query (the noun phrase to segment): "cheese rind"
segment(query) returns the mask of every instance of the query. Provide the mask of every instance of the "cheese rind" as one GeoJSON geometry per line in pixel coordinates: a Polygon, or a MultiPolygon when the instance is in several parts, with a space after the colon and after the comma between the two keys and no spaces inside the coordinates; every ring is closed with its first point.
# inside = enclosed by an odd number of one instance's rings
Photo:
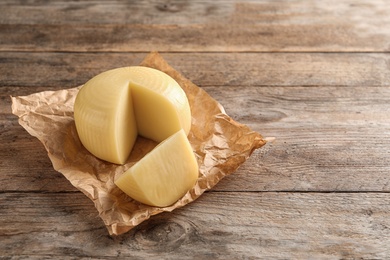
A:
{"type": "Polygon", "coordinates": [[[79,138],[85,148],[98,158],[114,163],[121,164],[126,160],[132,149],[138,134],[137,130],[135,117],[132,104],[131,91],[126,82],[113,82],[116,80],[109,80],[109,75],[104,74],[100,74],[81,88],[76,98],[74,108],[74,115],[75,123],[79,138]],[[111,81],[113,84],[106,84],[106,81],[111,81]]]}
{"type": "Polygon", "coordinates": [[[117,164],[123,164],[129,156],[138,134],[155,141],[160,142],[181,129],[188,135],[191,125],[191,115],[189,103],[185,93],[175,80],[166,74],[158,70],[140,66],[135,66],[115,69],[104,72],[89,80],[80,90],[75,100],[74,111],[75,123],[80,140],[87,150],[99,158],[117,164]]]}
{"type": "Polygon", "coordinates": [[[184,131],[180,130],[161,143],[117,179],[115,183],[121,190],[134,199],[147,205],[162,207],[170,206],[185,195],[187,191],[193,187],[198,177],[198,165],[191,146],[184,131]]]}

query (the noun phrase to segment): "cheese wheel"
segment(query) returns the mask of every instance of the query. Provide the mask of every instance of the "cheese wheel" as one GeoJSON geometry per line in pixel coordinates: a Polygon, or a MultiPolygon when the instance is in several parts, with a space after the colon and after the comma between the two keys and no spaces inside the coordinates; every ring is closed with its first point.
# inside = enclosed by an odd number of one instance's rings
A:
{"type": "Polygon", "coordinates": [[[191,126],[191,115],[189,103],[185,93],[176,81],[166,74],[158,70],[140,66],[134,66],[115,69],[104,72],[89,80],[80,90],[76,98],[74,106],[74,116],[76,127],[80,140],[86,149],[97,157],[106,161],[118,164],[123,164],[129,156],[138,134],[155,141],[160,142],[182,129],[187,136],[191,126]]]}
{"type": "Polygon", "coordinates": [[[119,177],[114,183],[129,196],[138,201],[153,206],[164,207],[172,204],[185,195],[186,192],[193,187],[198,177],[198,165],[191,146],[184,131],[180,130],[154,148],[154,149],[119,177]]]}

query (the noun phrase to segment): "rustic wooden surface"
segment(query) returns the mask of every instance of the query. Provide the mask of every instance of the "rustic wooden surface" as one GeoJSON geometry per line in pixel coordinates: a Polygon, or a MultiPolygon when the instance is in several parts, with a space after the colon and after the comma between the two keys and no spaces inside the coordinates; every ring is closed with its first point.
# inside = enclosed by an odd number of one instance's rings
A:
{"type": "Polygon", "coordinates": [[[71,259],[80,258],[105,259],[114,257],[136,259],[385,259],[390,256],[390,3],[385,0],[278,1],[267,0],[251,1],[125,1],[5,0],[0,3],[0,259],[71,259]],[[118,237],[110,237],[92,202],[76,189],[59,173],[54,171],[41,143],[25,131],[11,112],[10,96],[25,95],[45,90],[56,90],[78,86],[94,75],[110,68],[138,64],[149,51],[158,50],[170,64],[220,102],[234,119],[269,137],[276,137],[276,141],[257,151],[238,171],[222,180],[217,186],[186,207],[152,217],[126,234],[118,237]]]}

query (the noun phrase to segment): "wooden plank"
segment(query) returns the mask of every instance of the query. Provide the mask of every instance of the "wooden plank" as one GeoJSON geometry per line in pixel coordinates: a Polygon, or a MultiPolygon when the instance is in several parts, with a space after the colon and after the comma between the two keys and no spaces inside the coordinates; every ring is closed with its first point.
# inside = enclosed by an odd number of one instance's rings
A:
{"type": "Polygon", "coordinates": [[[341,1],[313,1],[308,4],[304,2],[268,0],[264,1],[221,1],[210,3],[199,1],[180,3],[143,1],[137,4],[122,1],[109,4],[101,2],[88,2],[84,3],[57,1],[51,4],[33,2],[29,5],[13,5],[6,1],[2,6],[0,25],[0,51],[83,51],[104,52],[108,51],[127,52],[146,52],[151,50],[181,52],[199,51],[206,52],[259,52],[381,52],[388,52],[390,44],[390,28],[383,25],[389,22],[390,12],[386,1],[377,0],[341,1]]]}
{"type": "Polygon", "coordinates": [[[29,53],[29,54],[17,52],[15,53],[0,53],[0,81],[0,86],[22,86],[25,84],[34,87],[48,86],[65,88],[70,87],[75,87],[84,83],[90,78],[103,71],[113,68],[134,65],[138,65],[148,53],[112,54],[102,55],[91,53],[80,53],[76,54],[64,53],[29,53]]]}
{"type": "Polygon", "coordinates": [[[233,19],[239,23],[261,23],[274,22],[283,24],[292,23],[319,23],[326,20],[341,21],[352,21],[372,23],[387,21],[387,2],[382,0],[330,0],[326,3],[317,0],[307,3],[291,0],[278,1],[268,0],[245,0],[241,1],[231,0],[217,0],[213,1],[195,0],[190,2],[141,0],[134,2],[123,0],[110,1],[92,0],[81,1],[73,0],[53,0],[49,1],[19,0],[2,0],[0,4],[0,8],[3,15],[0,20],[1,24],[98,24],[193,24],[223,22],[227,19],[233,19]],[[360,21],[363,16],[367,21],[360,21]]]}
{"type": "Polygon", "coordinates": [[[223,259],[227,257],[235,259],[360,259],[385,259],[390,253],[389,239],[390,215],[390,195],[386,193],[290,193],[276,192],[254,193],[208,192],[193,203],[169,213],[164,213],[153,217],[123,236],[113,238],[108,236],[103,224],[95,212],[91,202],[78,193],[0,193],[1,208],[0,215],[0,236],[2,241],[0,248],[3,257],[64,258],[91,257],[95,259],[105,259],[115,257],[149,258],[154,259],[168,258],[179,259],[223,259]]]}
{"type": "MultiPolygon", "coordinates": [[[[53,24],[137,24],[141,23],[148,24],[197,24],[214,22],[229,17],[234,9],[235,1],[193,1],[189,2],[171,1],[152,1],[148,0],[132,1],[99,1],[95,0],[89,1],[66,1],[62,0],[40,1],[24,1],[4,0],[0,2],[0,10],[4,15],[0,20],[0,24],[46,24],[49,22],[53,24]]],[[[267,5],[273,5],[273,3],[268,1],[262,1],[267,5]]]]}
{"type": "MultiPolygon", "coordinates": [[[[390,163],[390,122],[387,117],[390,112],[390,87],[381,87],[363,86],[359,87],[329,86],[306,87],[296,86],[242,87],[238,86],[210,87],[203,88],[224,106],[228,114],[238,121],[247,125],[267,137],[276,137],[276,141],[263,149],[256,152],[237,172],[223,180],[223,181],[213,189],[223,191],[390,191],[389,167],[390,163]]],[[[60,175],[53,170],[42,145],[17,124],[17,118],[10,114],[10,100],[8,95],[1,104],[0,125],[2,129],[0,135],[4,141],[0,145],[0,157],[7,175],[0,175],[0,185],[7,191],[56,191],[61,190],[72,191],[76,190],[60,175]]],[[[15,95],[29,91],[29,87],[6,88],[9,94],[15,95]]]]}
{"type": "MultiPolygon", "coordinates": [[[[245,86],[249,85],[264,86],[274,85],[283,86],[297,85],[301,86],[330,85],[340,85],[377,86],[390,85],[390,55],[381,53],[370,54],[346,53],[342,54],[336,53],[162,53],[163,57],[176,69],[196,84],[203,86],[245,86]]],[[[75,87],[84,83],[96,74],[109,69],[125,66],[138,65],[148,53],[31,53],[27,54],[22,52],[0,52],[0,86],[8,86],[17,87],[21,86],[38,87],[64,88],[75,87]]]]}
{"type": "Polygon", "coordinates": [[[389,176],[390,154],[389,150],[390,144],[390,123],[388,115],[390,114],[390,88],[386,87],[354,86],[354,88],[321,86],[311,87],[280,87],[276,86],[268,87],[205,87],[205,89],[225,107],[227,113],[236,120],[269,137],[276,137],[276,141],[269,147],[254,153],[249,161],[235,174],[228,177],[216,188],[223,190],[267,190],[340,191],[385,191],[389,190],[390,180],[389,176]]]}

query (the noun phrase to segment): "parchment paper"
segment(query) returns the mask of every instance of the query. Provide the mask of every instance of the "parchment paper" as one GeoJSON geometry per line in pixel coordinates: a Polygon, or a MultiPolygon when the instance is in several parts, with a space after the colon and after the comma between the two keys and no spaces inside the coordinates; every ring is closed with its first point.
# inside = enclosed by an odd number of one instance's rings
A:
{"type": "Polygon", "coordinates": [[[153,215],[166,211],[170,211],[183,206],[193,201],[206,191],[212,188],[225,176],[232,173],[251,155],[254,150],[263,146],[266,142],[259,133],[253,131],[246,126],[235,121],[227,115],[221,105],[203,90],[191,82],[167,64],[163,58],[156,52],[151,52],[140,65],[158,69],[168,74],[176,80],[185,91],[189,100],[192,114],[192,127],[188,137],[192,146],[199,165],[199,177],[196,184],[185,196],[172,206],[161,208],[148,206],[134,201],[116,187],[113,181],[122,173],[155,147],[156,143],[144,138],[139,137],[133,150],[126,164],[122,165],[111,164],[96,158],[85,149],[80,142],[75,127],[73,116],[73,107],[74,101],[80,87],[55,91],[45,91],[26,96],[12,97],[12,112],[19,117],[19,123],[33,136],[37,137],[43,144],[53,165],[54,169],[60,172],[77,188],[93,201],[110,234],[115,235],[123,234],[153,215]]]}

